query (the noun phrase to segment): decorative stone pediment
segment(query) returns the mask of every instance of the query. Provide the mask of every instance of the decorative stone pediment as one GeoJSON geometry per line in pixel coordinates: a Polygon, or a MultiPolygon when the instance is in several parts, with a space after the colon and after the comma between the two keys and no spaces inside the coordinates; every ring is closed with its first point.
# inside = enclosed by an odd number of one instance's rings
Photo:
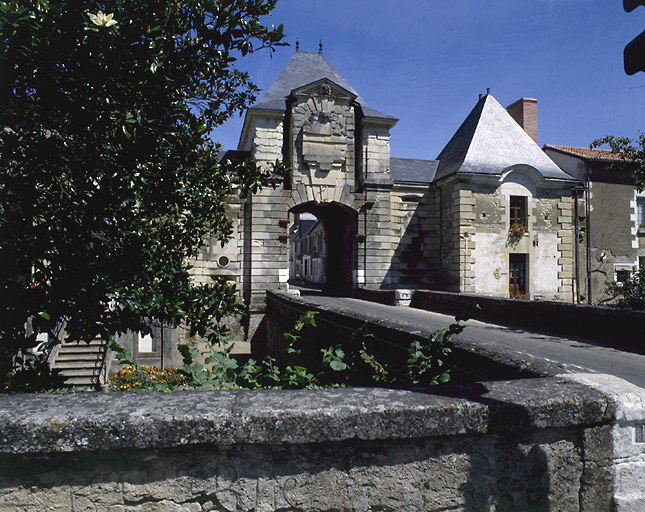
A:
{"type": "Polygon", "coordinates": [[[354,129],[354,114],[352,108],[352,102],[356,99],[355,95],[326,78],[291,91],[295,101],[293,112],[297,119],[300,126],[298,137],[302,162],[309,171],[326,173],[343,170],[354,129]]]}

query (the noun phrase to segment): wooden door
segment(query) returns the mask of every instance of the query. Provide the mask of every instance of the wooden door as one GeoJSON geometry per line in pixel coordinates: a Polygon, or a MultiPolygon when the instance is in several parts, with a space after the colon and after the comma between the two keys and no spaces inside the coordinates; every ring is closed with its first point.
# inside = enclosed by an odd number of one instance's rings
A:
{"type": "Polygon", "coordinates": [[[510,297],[519,298],[523,298],[527,294],[526,271],[526,264],[527,254],[509,254],[509,293],[510,297]]]}

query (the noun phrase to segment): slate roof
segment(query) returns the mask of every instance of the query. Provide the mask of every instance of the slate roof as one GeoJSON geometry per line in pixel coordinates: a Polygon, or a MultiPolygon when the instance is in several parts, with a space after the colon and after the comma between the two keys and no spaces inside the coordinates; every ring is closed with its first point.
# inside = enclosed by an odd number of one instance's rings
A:
{"type": "Polygon", "coordinates": [[[550,149],[591,161],[622,161],[620,155],[608,149],[578,147],[553,145],[545,144],[542,149],[550,149]]]}
{"type": "Polygon", "coordinates": [[[522,164],[535,168],[545,179],[573,180],[573,178],[560,169],[540,148],[533,140],[498,102],[492,95],[488,94],[481,98],[437,158],[440,162],[434,179],[437,180],[453,174],[469,174],[498,175],[509,166],[522,164]]]}
{"type": "Polygon", "coordinates": [[[429,183],[433,181],[439,162],[438,160],[428,160],[399,158],[390,158],[390,171],[392,180],[396,182],[406,182],[429,183]]]}
{"type": "Polygon", "coordinates": [[[364,115],[377,118],[392,119],[396,118],[370,108],[358,94],[321,54],[317,53],[297,51],[287,65],[267,91],[261,100],[251,108],[258,109],[285,110],[285,98],[290,94],[292,90],[324,78],[328,79],[357,96],[356,101],[361,105],[364,115]]]}

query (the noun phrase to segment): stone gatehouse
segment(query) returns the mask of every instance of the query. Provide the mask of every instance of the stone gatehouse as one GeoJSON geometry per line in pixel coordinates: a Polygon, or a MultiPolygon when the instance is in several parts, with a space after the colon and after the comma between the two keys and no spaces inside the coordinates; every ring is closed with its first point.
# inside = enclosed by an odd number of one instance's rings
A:
{"type": "Polygon", "coordinates": [[[390,157],[390,132],[398,119],[371,108],[321,54],[297,51],[262,99],[247,111],[237,150],[225,152],[223,159],[252,157],[264,167],[282,159],[291,171],[277,188],[268,187],[251,197],[231,197],[230,214],[234,221],[234,236],[229,245],[207,244],[193,269],[197,281],[221,275],[235,284],[249,311],[238,332],[240,350],[248,351],[253,340],[261,340],[266,290],[286,287],[289,279],[289,229],[300,214],[311,213],[322,222],[325,240],[324,291],[336,294],[350,294],[357,288],[422,288],[547,300],[571,301],[575,294],[574,203],[572,189],[578,182],[563,171],[537,146],[536,100],[524,98],[505,110],[488,91],[478,102],[435,161],[390,157]]]}

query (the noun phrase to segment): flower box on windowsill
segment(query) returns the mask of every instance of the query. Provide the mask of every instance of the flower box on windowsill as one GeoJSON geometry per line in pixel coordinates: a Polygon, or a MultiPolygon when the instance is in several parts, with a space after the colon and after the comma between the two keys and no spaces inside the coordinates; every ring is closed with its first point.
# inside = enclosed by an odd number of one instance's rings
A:
{"type": "Polygon", "coordinates": [[[527,226],[518,224],[513,224],[509,229],[509,235],[513,237],[520,237],[528,233],[528,229],[527,226]]]}

